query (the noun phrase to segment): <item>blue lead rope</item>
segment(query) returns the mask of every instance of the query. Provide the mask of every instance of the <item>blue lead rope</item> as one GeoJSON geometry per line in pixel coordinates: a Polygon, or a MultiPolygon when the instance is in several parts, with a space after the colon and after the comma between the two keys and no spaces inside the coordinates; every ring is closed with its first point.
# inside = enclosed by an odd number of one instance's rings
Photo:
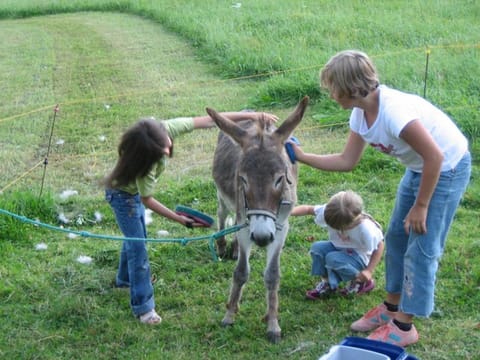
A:
{"type": "Polygon", "coordinates": [[[93,238],[118,241],[143,241],[159,243],[179,243],[184,246],[193,241],[197,241],[207,239],[209,240],[209,246],[214,262],[218,261],[218,258],[216,254],[214,243],[215,239],[228,234],[236,232],[246,226],[246,224],[240,225],[235,225],[231,227],[207,236],[173,239],[147,238],[129,238],[118,236],[95,234],[85,231],[78,231],[43,223],[37,220],[33,220],[21,215],[16,214],[0,208],[0,214],[8,215],[22,222],[49,229],[50,230],[74,234],[79,236],[93,238]]]}

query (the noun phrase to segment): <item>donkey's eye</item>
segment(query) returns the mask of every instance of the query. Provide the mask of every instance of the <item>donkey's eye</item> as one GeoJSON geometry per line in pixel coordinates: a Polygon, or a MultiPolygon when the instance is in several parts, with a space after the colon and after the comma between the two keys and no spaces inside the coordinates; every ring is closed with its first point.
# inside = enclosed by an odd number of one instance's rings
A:
{"type": "Polygon", "coordinates": [[[282,185],[283,181],[285,176],[283,175],[282,175],[278,177],[275,182],[275,188],[277,188],[282,185]]]}

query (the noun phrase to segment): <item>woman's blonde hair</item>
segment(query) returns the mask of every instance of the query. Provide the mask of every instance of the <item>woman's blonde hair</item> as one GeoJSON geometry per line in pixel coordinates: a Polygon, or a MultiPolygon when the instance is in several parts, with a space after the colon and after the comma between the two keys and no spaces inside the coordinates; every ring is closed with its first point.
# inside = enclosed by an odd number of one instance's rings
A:
{"type": "Polygon", "coordinates": [[[334,55],[327,63],[321,71],[320,76],[320,82],[322,87],[327,89],[331,94],[341,98],[343,97],[354,98],[365,97],[372,91],[378,87],[379,83],[378,75],[374,65],[368,56],[363,52],[355,50],[345,50],[334,55]]]}

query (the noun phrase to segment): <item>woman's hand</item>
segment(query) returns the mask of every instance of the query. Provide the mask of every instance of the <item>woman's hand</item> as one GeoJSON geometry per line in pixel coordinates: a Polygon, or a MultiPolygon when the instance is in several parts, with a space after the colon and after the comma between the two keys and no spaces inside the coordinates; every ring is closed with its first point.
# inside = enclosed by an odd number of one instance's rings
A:
{"type": "Polygon", "coordinates": [[[411,228],[415,232],[419,234],[425,234],[427,231],[426,221],[428,208],[425,206],[415,204],[411,209],[403,221],[404,223],[404,228],[406,233],[409,234],[411,228]]]}
{"type": "Polygon", "coordinates": [[[296,142],[292,141],[287,141],[290,143],[293,150],[295,154],[295,158],[298,160],[302,158],[304,154],[304,152],[303,150],[296,142]]]}

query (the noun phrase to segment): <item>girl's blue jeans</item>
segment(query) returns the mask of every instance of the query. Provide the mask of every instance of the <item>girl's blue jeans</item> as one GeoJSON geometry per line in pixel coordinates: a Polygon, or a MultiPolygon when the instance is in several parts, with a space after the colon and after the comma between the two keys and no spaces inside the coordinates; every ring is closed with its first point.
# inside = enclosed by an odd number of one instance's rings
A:
{"type": "MultiPolygon", "coordinates": [[[[131,308],[135,316],[139,316],[155,308],[153,289],[151,281],[150,267],[148,258],[146,241],[134,240],[130,241],[123,241],[120,257],[119,265],[116,277],[116,285],[120,287],[130,287],[131,308]]],[[[140,195],[132,195],[121,190],[107,189],[105,193],[107,201],[114,211],[117,223],[124,236],[134,238],[146,238],[145,213],[145,209],[140,199],[140,195]]]]}
{"type": "Polygon", "coordinates": [[[336,289],[341,281],[342,282],[353,280],[361,270],[363,270],[366,266],[355,251],[347,252],[346,250],[338,249],[329,241],[318,241],[311,245],[310,253],[312,260],[312,265],[311,274],[315,276],[320,276],[323,278],[328,279],[329,284],[332,289],[336,289]]]}
{"type": "Polygon", "coordinates": [[[407,314],[428,317],[434,309],[434,295],[436,276],[440,259],[443,253],[448,232],[457,208],[469,182],[471,170],[471,158],[468,152],[454,169],[442,172],[430,202],[427,215],[427,232],[419,235],[412,230],[408,236],[403,227],[403,221],[415,201],[419,188],[422,174],[407,170],[404,175],[397,190],[396,200],[390,223],[385,237],[386,243],[385,263],[386,267],[386,291],[391,294],[400,294],[399,310],[407,314]]]}

